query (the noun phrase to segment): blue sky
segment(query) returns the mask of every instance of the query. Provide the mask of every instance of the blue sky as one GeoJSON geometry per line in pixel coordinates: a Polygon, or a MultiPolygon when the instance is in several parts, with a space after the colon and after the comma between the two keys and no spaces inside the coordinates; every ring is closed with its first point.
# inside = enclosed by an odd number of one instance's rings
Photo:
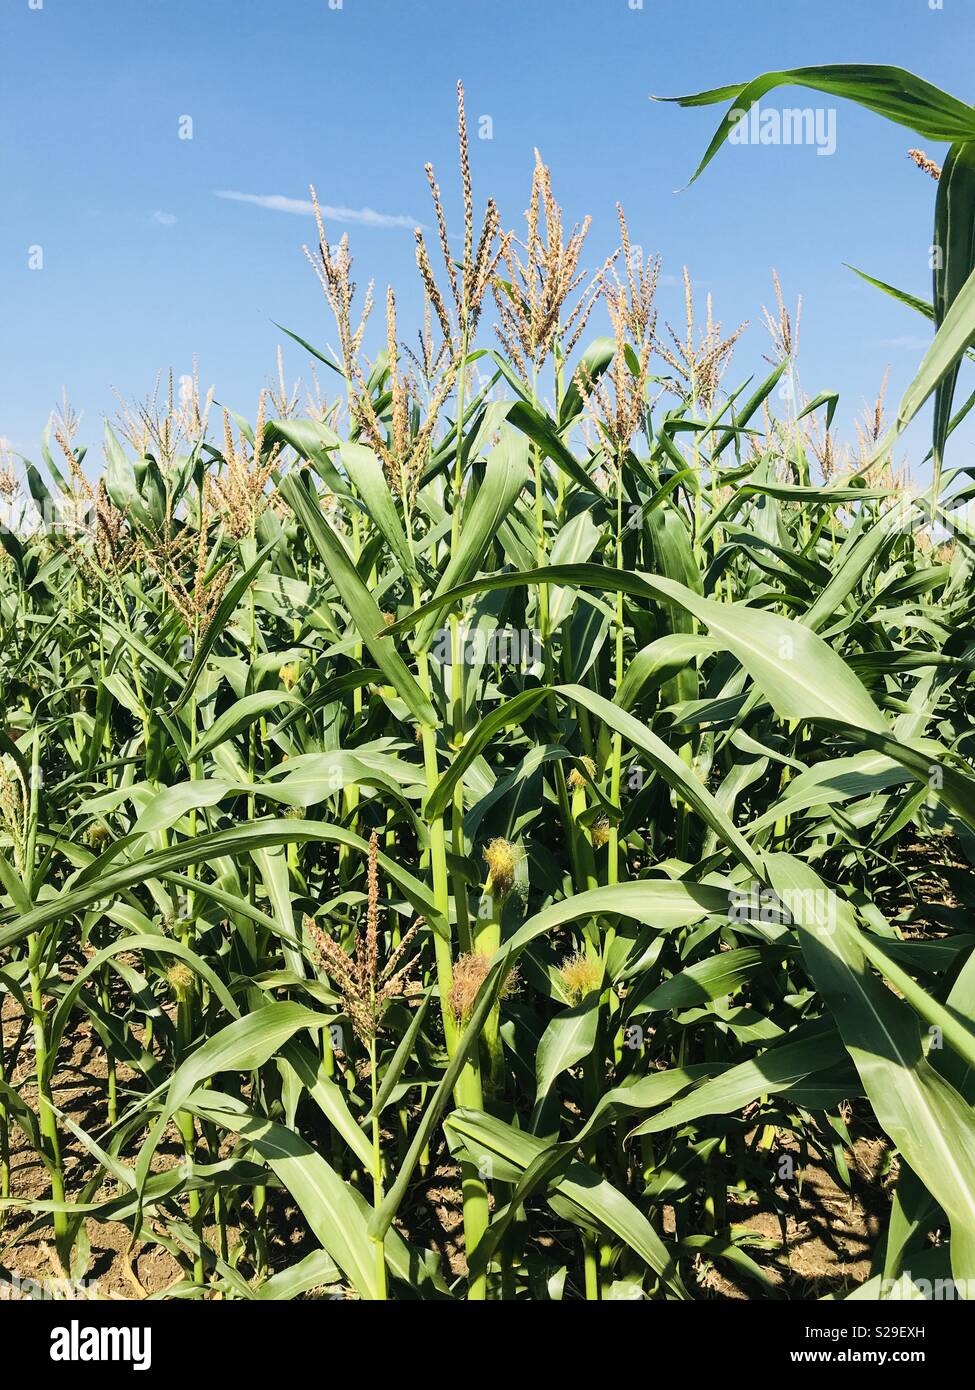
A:
{"type": "MultiPolygon", "coordinates": [[[[194,353],[220,401],[253,417],[259,389],[274,370],[279,321],[320,345],[334,338],[326,306],[300,247],[314,229],[308,216],[216,195],[221,192],[301,200],[314,181],[323,204],[382,213],[391,225],[330,222],[332,234],[349,231],[361,278],[397,286],[404,329],[419,301],[410,223],[431,220],[423,164],[434,161],[450,212],[456,209],[454,82],[464,78],[470,123],[490,115],[494,139],[472,142],[476,197],[494,193],[507,223],[519,219],[528,197],[533,145],[541,149],[568,222],[592,213],[589,262],[596,266],[615,243],[615,201],[623,201],[635,239],[664,257],[663,311],[677,326],[683,317],[677,280],[685,263],[727,329],[751,321],[730,380],[758,369],[767,348],[760,307],[771,302],[771,268],[777,267],[788,300],[804,296],[799,370],[806,391],[840,390],[840,423],[847,428],[891,366],[891,405],[913,376],[927,337],[924,321],[855,280],[843,261],[926,297],[934,185],[905,158],[912,134],[845,103],[837,105],[836,154],[821,158],[814,148],[726,147],[699,182],[679,195],[715,127],[720,108],[685,111],[647,99],[743,80],[770,68],[839,61],[885,62],[908,67],[969,100],[975,8],[968,0],[821,0],[643,0],[484,0],[263,0],[42,0],[0,1],[0,177],[5,197],[0,229],[0,434],[35,459],[41,430],[64,385],[84,420],[83,437],[96,444],[103,416],[116,410],[112,386],[131,400],[146,396],[159,369],[187,373],[194,353]],[[27,269],[31,246],[43,247],[43,270],[27,269]],[[193,140],[178,139],[180,117],[193,119],[193,140]]],[[[288,376],[307,374],[302,352],[286,348],[288,376]]],[[[811,105],[815,97],[792,90],[776,100],[811,105]]],[[[922,431],[910,439],[915,458],[927,447],[922,431]]]]}

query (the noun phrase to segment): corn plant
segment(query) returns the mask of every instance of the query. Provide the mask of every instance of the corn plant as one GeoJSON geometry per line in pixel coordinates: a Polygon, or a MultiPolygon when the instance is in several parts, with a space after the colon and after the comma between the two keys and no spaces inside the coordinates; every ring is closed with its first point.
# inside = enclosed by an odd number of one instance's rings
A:
{"type": "MultiPolygon", "coordinates": [[[[507,232],[493,200],[477,215],[460,93],[462,230],[453,241],[431,168],[435,237],[416,236],[427,315],[417,338],[404,343],[389,290],[384,351],[364,356],[374,295],[356,286],[348,241],[332,246],[320,217],[309,257],[334,320],[335,351],[295,339],[331,375],[304,411],[284,380],[263,394],[252,424],[192,389],[128,410],[105,431],[104,468],[90,463],[69,410],[56,418],[22,477],[44,527],[4,526],[0,594],[3,718],[0,728],[0,1260],[14,1265],[19,1241],[50,1230],[56,1263],[77,1277],[89,1267],[91,1222],[127,1227],[131,1253],[161,1247],[181,1269],[165,1296],[287,1300],[324,1288],[367,1299],[701,1298],[713,1266],[760,1299],[794,1291],[772,1275],[755,1235],[729,1218],[729,1193],[784,1207],[777,1160],[818,1161],[846,1187],[856,1125],[869,1121],[883,1137],[889,1177],[872,1281],[975,1275],[975,969],[966,921],[975,814],[971,761],[972,535],[960,518],[972,481],[942,467],[955,373],[972,335],[970,267],[934,300],[937,339],[890,433],[873,417],[853,455],[834,440],[835,395],[803,396],[796,372],[797,323],[780,299],[771,323],[774,363],[732,385],[738,332],[698,323],[688,280],[686,328],[670,329],[656,312],[657,264],[636,248],[621,210],[619,254],[586,271],[587,222],[567,230],[542,159],[535,161],[525,227],[507,232]],[[935,485],[919,497],[893,468],[895,434],[936,389],[935,485]],[[418,1195],[439,1171],[458,1183],[463,1219],[453,1263],[425,1227],[418,1195]],[[104,1060],[100,1103],[72,1114],[63,1056],[82,1029],[104,1060]],[[911,855],[920,843],[940,900],[926,905],[911,855]],[[18,1185],[24,1154],[48,1173],[42,1197],[18,1185]]],[[[975,139],[975,112],[924,86],[935,116],[917,128],[975,139]]],[[[938,203],[962,188],[963,144],[938,203]]],[[[835,83],[876,81],[831,69],[835,83]]]]}

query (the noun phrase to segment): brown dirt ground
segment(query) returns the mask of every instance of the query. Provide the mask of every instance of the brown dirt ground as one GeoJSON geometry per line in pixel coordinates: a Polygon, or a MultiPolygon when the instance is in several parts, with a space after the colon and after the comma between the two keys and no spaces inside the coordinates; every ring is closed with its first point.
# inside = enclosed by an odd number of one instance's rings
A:
{"type": "MultiPolygon", "coordinates": [[[[885,1151],[882,1139],[857,1138],[851,1166],[852,1192],[842,1190],[822,1167],[809,1164],[789,1194],[780,1187],[775,1202],[757,1203],[729,1188],[727,1220],[767,1241],[769,1248],[747,1248],[776,1284],[793,1297],[819,1297],[823,1292],[851,1288],[868,1277],[871,1253],[887,1198],[875,1180],[885,1151]]],[[[92,1254],[85,1278],[97,1281],[101,1298],[139,1299],[180,1282],[186,1275],[169,1251],[146,1239],[129,1259],[130,1233],[123,1223],[85,1221],[92,1254]]],[[[448,1278],[465,1272],[459,1171],[446,1153],[437,1153],[410,1193],[399,1224],[404,1233],[423,1247],[436,1249],[448,1278]]],[[[54,1102],[76,1123],[94,1135],[105,1122],[105,1060],[89,1029],[80,1026],[64,1043],[54,1084],[54,1102]]],[[[50,1280],[61,1277],[49,1228],[32,1233],[30,1215],[13,1210],[0,1225],[0,1265],[24,1279],[50,1280]]],[[[270,1268],[284,1268],[315,1247],[285,1192],[270,1193],[272,1242],[270,1268]]],[[[12,1135],[11,1174],[13,1196],[30,1199],[50,1196],[47,1172],[16,1129],[12,1135]]],[[[530,1242],[548,1264],[573,1260],[572,1251],[560,1249],[558,1227],[542,1204],[528,1213],[530,1242]]],[[[701,1261],[698,1268],[700,1294],[712,1298],[755,1297],[755,1283],[738,1282],[726,1269],[701,1261]]],[[[64,1162],[69,1190],[77,1191],[93,1170],[93,1161],[81,1145],[73,1141],[65,1145],[64,1162]]],[[[158,1172],[179,1161],[178,1136],[174,1128],[153,1162],[158,1172]]],[[[10,1043],[21,1022],[8,1000],[4,1022],[5,1046],[10,1043]]],[[[24,1085],[19,1093],[36,1109],[36,1091],[24,1085]]],[[[665,1208],[664,1233],[673,1231],[673,1212],[665,1208]]],[[[789,1148],[789,1138],[781,1131],[775,1152],[789,1148]]],[[[19,1072],[29,1072],[33,1056],[22,1056],[19,1072]]],[[[114,1182],[101,1187],[98,1197],[114,1195],[114,1182]]],[[[119,1069],[120,1088],[132,1077],[119,1069]]]]}
{"type": "MultiPolygon", "coordinates": [[[[865,1106],[851,1113],[850,1191],[840,1188],[824,1168],[812,1162],[796,1174],[799,1180],[770,1190],[760,1199],[728,1188],[727,1223],[754,1233],[759,1243],[745,1248],[785,1296],[801,1299],[848,1291],[869,1278],[871,1253],[889,1206],[888,1182],[881,1177],[888,1148],[865,1106]]],[[[137,1300],[164,1290],[187,1277],[175,1257],[148,1238],[129,1257],[130,1234],[125,1224],[86,1220],[91,1256],[85,1279],[97,1280],[100,1298],[137,1300]]],[[[412,1189],[398,1225],[410,1240],[438,1252],[447,1278],[465,1273],[459,1171],[445,1151],[436,1153],[412,1189]]],[[[96,1034],[82,1024],[62,1042],[53,1087],[55,1104],[86,1131],[96,1135],[105,1124],[105,1061],[96,1034]]],[[[38,1281],[61,1277],[49,1229],[31,1233],[31,1217],[15,1209],[0,1217],[0,1268],[38,1281]]],[[[270,1269],[287,1267],[316,1246],[285,1192],[269,1191],[271,1244],[268,1254],[270,1269]]],[[[51,1195],[46,1172],[16,1128],[12,1132],[11,1173],[12,1195],[29,1199],[51,1195]]],[[[725,1299],[755,1298],[758,1292],[755,1282],[736,1275],[727,1264],[697,1259],[698,1297],[725,1299]]],[[[573,1260],[573,1252],[561,1248],[557,1225],[544,1205],[529,1209],[527,1237],[531,1246],[548,1266],[573,1260]]],[[[93,1158],[73,1139],[65,1145],[64,1160],[69,1191],[77,1191],[93,1170],[93,1158]]],[[[923,853],[917,853],[912,866],[925,901],[955,906],[941,879],[927,877],[923,853]]],[[[15,1002],[6,997],[0,1003],[4,1050],[9,1049],[23,1022],[15,1002]]],[[[174,1126],[154,1158],[154,1170],[167,1168],[180,1160],[179,1136],[174,1126]]],[[[903,923],[906,936],[941,935],[940,927],[915,911],[903,923]]],[[[32,1068],[32,1051],[28,1040],[11,1082],[15,1089],[32,1068]]],[[[794,1147],[788,1134],[780,1130],[773,1145],[777,1154],[794,1147]]],[[[21,1084],[19,1093],[36,1110],[35,1088],[21,1084]]],[[[674,1231],[674,1210],[664,1208],[664,1234],[674,1231]]],[[[119,1067],[120,1092],[133,1075],[119,1067]]],[[[100,1188],[99,1197],[115,1194],[114,1182],[100,1188]]],[[[949,852],[946,863],[961,863],[949,852]]]]}

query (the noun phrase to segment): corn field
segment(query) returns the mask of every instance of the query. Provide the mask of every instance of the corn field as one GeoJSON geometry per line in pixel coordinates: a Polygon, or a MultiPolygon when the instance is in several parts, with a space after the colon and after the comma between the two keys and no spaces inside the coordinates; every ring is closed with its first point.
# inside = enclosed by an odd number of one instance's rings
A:
{"type": "MultiPolygon", "coordinates": [[[[588,222],[566,223],[537,154],[524,223],[512,230],[473,186],[461,90],[458,185],[464,221],[449,231],[436,173],[428,166],[433,230],[415,234],[425,322],[403,327],[393,291],[374,293],[320,216],[308,257],[325,299],[326,327],[290,341],[314,362],[319,387],[308,400],[281,375],[245,420],[197,383],[125,408],[90,450],[70,406],[52,418],[35,461],[5,462],[0,597],[0,1269],[38,1250],[49,1275],[94,1279],[109,1231],[128,1297],[161,1299],[566,1300],[871,1297],[916,1278],[975,1278],[975,957],[969,919],[975,849],[973,534],[963,521],[974,475],[949,463],[956,379],[975,332],[975,110],[904,72],[819,67],[680,100],[748,104],[784,80],[849,98],[952,149],[936,175],[935,240],[945,250],[929,304],[879,284],[932,322],[933,344],[888,429],[880,401],[848,448],[834,434],[835,394],[805,395],[795,366],[800,317],[776,289],[761,370],[739,368],[743,343],[686,289],[686,324],[668,325],[656,309],[659,267],[619,209],[619,252],[602,266],[587,261],[588,222]],[[788,1243],[811,1166],[848,1206],[870,1189],[859,1274],[789,1272],[788,1243]],[[915,484],[896,461],[900,433],[934,394],[934,447],[915,484]]],[[[734,128],[725,115],[704,164],[734,128]]]]}

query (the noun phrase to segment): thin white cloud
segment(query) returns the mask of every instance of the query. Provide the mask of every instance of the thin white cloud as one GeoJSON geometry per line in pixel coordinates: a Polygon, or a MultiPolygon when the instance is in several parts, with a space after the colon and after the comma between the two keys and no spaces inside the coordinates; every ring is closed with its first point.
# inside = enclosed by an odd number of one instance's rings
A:
{"type": "Polygon", "coordinates": [[[926,350],[930,345],[932,339],[906,335],[878,340],[880,346],[893,349],[916,350],[926,350]]]}
{"type": "MultiPolygon", "coordinates": [[[[662,287],[679,287],[683,288],[685,283],[683,277],[668,273],[661,273],[658,278],[658,284],[662,287]]],[[[711,283],[710,280],[699,279],[696,277],[691,277],[692,289],[704,289],[709,287],[711,283]]]]}
{"type": "MultiPolygon", "coordinates": [[[[320,205],[324,220],[383,228],[403,228],[411,230],[420,225],[415,219],[406,215],[381,213],[367,207],[358,209],[342,206],[320,205]]],[[[252,204],[266,209],[298,215],[312,215],[314,210],[310,200],[298,199],[276,194],[262,195],[229,190],[215,191],[215,196],[223,199],[252,204]]]]}
{"type": "Polygon", "coordinates": [[[174,214],[165,211],[157,210],[152,214],[152,221],[157,224],[167,226],[175,224],[178,219],[174,214]]]}

